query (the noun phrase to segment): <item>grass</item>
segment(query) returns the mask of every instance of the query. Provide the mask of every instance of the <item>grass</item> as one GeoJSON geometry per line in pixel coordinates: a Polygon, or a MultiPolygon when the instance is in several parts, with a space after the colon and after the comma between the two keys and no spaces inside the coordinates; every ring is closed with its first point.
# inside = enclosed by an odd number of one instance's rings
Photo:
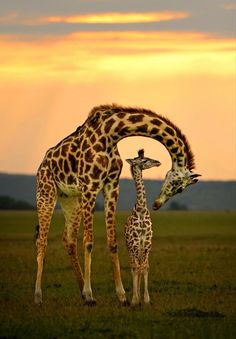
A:
{"type": "MultiPolygon", "coordinates": [[[[92,282],[93,292],[98,304],[92,308],[84,306],[67,256],[61,242],[63,223],[62,215],[58,211],[54,216],[50,232],[43,279],[43,294],[44,302],[42,307],[35,306],[33,302],[34,284],[36,269],[34,241],[34,226],[38,223],[35,212],[8,212],[2,211],[0,215],[0,338],[161,338],[235,338],[236,302],[235,298],[236,286],[235,264],[236,213],[230,212],[217,212],[213,213],[201,212],[161,212],[153,214],[154,239],[150,260],[149,288],[152,305],[135,308],[120,306],[115,295],[111,264],[107,249],[103,213],[97,212],[95,218],[94,232],[95,238],[92,265],[92,282]]],[[[128,213],[117,213],[117,225],[120,257],[123,281],[129,300],[131,299],[132,287],[131,275],[123,239],[123,226],[128,213]]],[[[79,239],[79,244],[82,248],[82,230],[79,239]]]]}

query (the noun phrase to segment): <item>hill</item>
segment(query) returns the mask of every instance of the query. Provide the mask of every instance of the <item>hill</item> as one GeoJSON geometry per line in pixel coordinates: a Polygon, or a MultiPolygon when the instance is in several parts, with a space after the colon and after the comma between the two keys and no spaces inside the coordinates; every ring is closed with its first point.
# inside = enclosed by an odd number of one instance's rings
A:
{"type": "MultiPolygon", "coordinates": [[[[210,211],[219,210],[236,210],[236,181],[201,181],[197,184],[189,187],[182,193],[172,198],[162,209],[173,209],[171,208],[194,210],[206,210],[210,211]]],[[[35,186],[36,184],[35,177],[30,175],[21,175],[0,173],[0,195],[8,196],[14,199],[24,201],[35,207],[35,186]]],[[[118,210],[129,210],[132,208],[135,201],[135,191],[134,182],[129,179],[120,179],[120,195],[118,203],[118,210]]],[[[155,197],[159,194],[162,183],[162,181],[154,180],[145,180],[145,184],[148,200],[149,207],[151,207],[155,197]]],[[[98,205],[103,205],[103,199],[100,193],[97,200],[98,205]]]]}

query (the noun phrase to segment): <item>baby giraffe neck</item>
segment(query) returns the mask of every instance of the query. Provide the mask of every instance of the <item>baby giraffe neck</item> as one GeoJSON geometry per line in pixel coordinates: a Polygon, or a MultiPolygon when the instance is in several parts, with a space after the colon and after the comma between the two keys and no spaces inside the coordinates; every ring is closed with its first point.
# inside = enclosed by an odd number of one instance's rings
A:
{"type": "Polygon", "coordinates": [[[142,170],[137,167],[133,166],[131,169],[132,175],[135,183],[136,189],[136,207],[138,207],[141,209],[145,208],[147,204],[146,197],[145,188],[142,176],[142,170]]]}

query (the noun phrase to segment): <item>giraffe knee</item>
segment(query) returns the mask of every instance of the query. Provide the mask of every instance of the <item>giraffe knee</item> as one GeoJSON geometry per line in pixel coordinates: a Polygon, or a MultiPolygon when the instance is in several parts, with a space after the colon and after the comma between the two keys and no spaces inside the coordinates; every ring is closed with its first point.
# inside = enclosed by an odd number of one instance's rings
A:
{"type": "Polygon", "coordinates": [[[117,244],[109,244],[109,249],[112,254],[114,254],[118,252],[118,248],[117,244]]]}
{"type": "Polygon", "coordinates": [[[91,253],[93,248],[93,244],[91,243],[89,243],[85,245],[87,251],[91,253]]]}
{"type": "Polygon", "coordinates": [[[68,244],[67,237],[63,235],[62,240],[62,242],[66,250],[68,248],[68,244]]]}
{"type": "Polygon", "coordinates": [[[74,256],[72,255],[76,255],[76,244],[72,243],[71,244],[67,244],[66,246],[68,253],[68,254],[74,256]]]}

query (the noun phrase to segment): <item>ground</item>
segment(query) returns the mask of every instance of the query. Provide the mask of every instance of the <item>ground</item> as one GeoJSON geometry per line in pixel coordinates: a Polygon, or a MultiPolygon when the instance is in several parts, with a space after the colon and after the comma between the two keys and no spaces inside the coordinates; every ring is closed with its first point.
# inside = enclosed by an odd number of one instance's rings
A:
{"type": "MultiPolygon", "coordinates": [[[[37,223],[36,212],[4,212],[0,213],[0,298],[1,303],[0,316],[0,338],[155,338],[236,338],[236,301],[235,297],[236,291],[236,212],[157,212],[152,214],[154,234],[152,250],[150,256],[150,267],[149,288],[152,305],[133,308],[120,306],[115,295],[111,264],[106,245],[105,229],[102,212],[96,212],[94,229],[95,237],[92,266],[92,283],[94,295],[97,300],[97,306],[91,307],[84,306],[67,256],[61,241],[63,222],[62,214],[58,211],[54,216],[50,232],[43,279],[43,293],[44,303],[42,307],[35,306],[33,300],[36,265],[34,242],[34,228],[37,223]]],[[[132,282],[126,249],[124,245],[123,228],[127,216],[126,212],[118,212],[117,219],[118,239],[123,281],[129,301],[132,293],[132,282]]],[[[78,242],[82,244],[82,231],[78,242]]]]}

